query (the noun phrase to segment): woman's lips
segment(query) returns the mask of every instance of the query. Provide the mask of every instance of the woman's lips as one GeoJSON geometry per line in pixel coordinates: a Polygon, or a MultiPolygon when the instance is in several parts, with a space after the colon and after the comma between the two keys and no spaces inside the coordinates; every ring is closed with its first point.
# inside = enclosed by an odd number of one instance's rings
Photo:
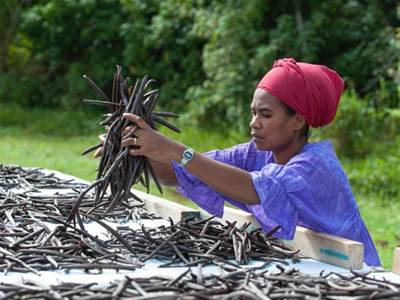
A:
{"type": "Polygon", "coordinates": [[[263,138],[263,137],[253,134],[251,134],[252,138],[253,141],[255,142],[259,142],[264,139],[263,138]]]}

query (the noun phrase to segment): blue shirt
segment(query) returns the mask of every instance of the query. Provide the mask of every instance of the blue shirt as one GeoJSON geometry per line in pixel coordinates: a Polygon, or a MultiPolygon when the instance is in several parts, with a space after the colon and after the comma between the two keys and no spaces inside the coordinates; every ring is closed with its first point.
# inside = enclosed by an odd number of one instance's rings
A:
{"type": "Polygon", "coordinates": [[[293,239],[297,224],[319,232],[326,233],[361,242],[364,244],[364,261],[371,266],[377,266],[381,265],[375,246],[361,217],[347,177],[329,140],[321,142],[306,144],[299,153],[284,165],[275,164],[272,151],[258,151],[253,142],[242,144],[223,150],[215,150],[205,153],[206,157],[249,171],[261,204],[253,205],[246,205],[224,196],[216,192],[179,165],[174,162],[174,169],[178,182],[178,191],[210,213],[222,217],[224,208],[224,202],[226,201],[248,212],[252,213],[264,231],[269,231],[279,224],[282,228],[274,235],[283,239],[293,239]]]}

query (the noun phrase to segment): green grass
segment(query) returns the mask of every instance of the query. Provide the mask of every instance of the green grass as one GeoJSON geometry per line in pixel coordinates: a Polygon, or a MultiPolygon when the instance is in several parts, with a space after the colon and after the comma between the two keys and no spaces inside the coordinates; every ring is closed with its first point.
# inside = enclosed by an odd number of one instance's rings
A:
{"type": "Polygon", "coordinates": [[[69,111],[63,110],[55,110],[40,108],[33,108],[28,110],[17,106],[6,106],[0,102],[0,127],[5,128],[16,128],[20,129],[25,133],[34,134],[32,135],[42,134],[60,137],[67,137],[85,135],[89,135],[99,131],[97,123],[101,119],[100,114],[102,113],[90,110],[69,111]]]}
{"type": "MultiPolygon", "coordinates": [[[[40,114],[40,110],[30,113],[26,111],[15,109],[8,110],[8,115],[0,106],[0,163],[13,164],[29,167],[39,167],[57,170],[87,180],[95,179],[98,161],[89,155],[81,157],[80,153],[86,148],[97,143],[97,134],[101,131],[91,124],[88,129],[84,124],[89,121],[82,121],[82,116],[96,122],[92,114],[82,114],[77,116],[74,112],[61,112],[45,111],[40,114]],[[80,125],[73,124],[76,120],[80,125]],[[17,123],[20,118],[22,123],[17,123]]],[[[361,213],[377,247],[385,269],[392,266],[392,256],[394,247],[400,245],[400,220],[396,218],[400,209],[399,201],[381,201],[370,194],[364,197],[359,195],[366,189],[359,191],[355,189],[361,213]]],[[[191,128],[186,125],[184,133],[176,134],[164,129],[162,131],[199,151],[205,151],[217,148],[224,148],[244,141],[248,138],[235,134],[226,135],[209,131],[191,128]]],[[[360,162],[355,163],[346,161],[345,168],[349,174],[361,173],[356,176],[360,181],[364,173],[375,171],[365,167],[373,164],[366,159],[366,163],[360,162]]],[[[165,189],[163,197],[180,202],[186,205],[195,206],[193,203],[181,197],[173,189],[165,189]]],[[[160,195],[153,185],[151,192],[156,195],[160,195]]],[[[144,190],[139,185],[135,187],[144,190]]],[[[386,169],[383,164],[381,170],[386,169]]]]}
{"type": "Polygon", "coordinates": [[[393,257],[394,248],[400,246],[400,219],[398,215],[400,211],[400,203],[394,203],[383,205],[378,203],[372,198],[366,197],[358,201],[361,214],[372,237],[376,246],[383,265],[387,269],[391,269],[393,257]]]}
{"type": "Polygon", "coordinates": [[[36,134],[32,135],[19,129],[0,128],[0,163],[9,164],[15,164],[28,167],[39,167],[57,170],[63,172],[88,180],[94,180],[97,166],[97,161],[89,157],[84,157],[80,155],[83,149],[98,142],[95,137],[58,137],[36,134]]]}

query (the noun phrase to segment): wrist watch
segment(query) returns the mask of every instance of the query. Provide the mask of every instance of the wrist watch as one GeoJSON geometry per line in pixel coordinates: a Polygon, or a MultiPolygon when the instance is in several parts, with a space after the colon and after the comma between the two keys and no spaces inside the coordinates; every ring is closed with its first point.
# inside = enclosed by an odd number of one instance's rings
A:
{"type": "Polygon", "coordinates": [[[182,166],[184,166],[190,161],[191,161],[194,155],[194,150],[191,148],[187,148],[183,153],[182,158],[179,164],[182,166]]]}

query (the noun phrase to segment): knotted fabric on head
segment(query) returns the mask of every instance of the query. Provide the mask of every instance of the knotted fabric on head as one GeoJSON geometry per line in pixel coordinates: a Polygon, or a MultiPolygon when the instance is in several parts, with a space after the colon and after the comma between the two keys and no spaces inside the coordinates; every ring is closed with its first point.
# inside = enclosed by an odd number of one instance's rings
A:
{"type": "Polygon", "coordinates": [[[321,127],[330,123],[334,118],[336,114],[339,101],[344,89],[344,81],[336,72],[325,66],[300,62],[296,62],[293,58],[286,58],[275,61],[271,70],[262,78],[257,87],[265,90],[288,106],[297,113],[304,117],[308,125],[312,127],[321,127]]]}

